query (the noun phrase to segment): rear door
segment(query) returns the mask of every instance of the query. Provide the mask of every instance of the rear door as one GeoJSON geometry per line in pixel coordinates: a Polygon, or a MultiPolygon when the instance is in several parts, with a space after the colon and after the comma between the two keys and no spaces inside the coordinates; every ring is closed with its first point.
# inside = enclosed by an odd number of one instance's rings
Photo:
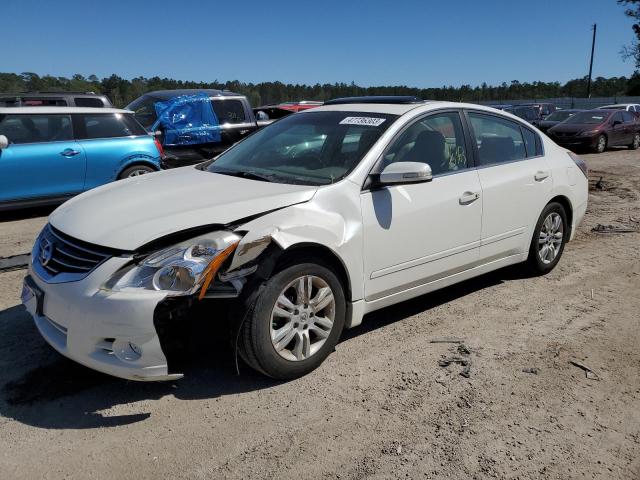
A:
{"type": "Polygon", "coordinates": [[[101,113],[97,108],[95,113],[73,115],[74,128],[80,144],[86,155],[87,163],[86,179],[84,183],[84,191],[108,182],[116,180],[118,176],[133,159],[140,160],[147,160],[151,164],[158,160],[150,155],[153,150],[148,148],[153,141],[144,129],[130,114],[114,113],[101,113]]]}
{"type": "Polygon", "coordinates": [[[256,129],[258,127],[253,122],[252,114],[245,109],[245,102],[239,99],[220,97],[211,100],[212,106],[220,125],[221,133],[221,141],[219,145],[214,146],[214,156],[224,151],[234,144],[241,140],[256,129]]]}
{"type": "Polygon", "coordinates": [[[621,144],[624,145],[628,145],[632,144],[635,135],[637,131],[637,122],[635,117],[633,113],[626,111],[622,112],[624,138],[621,144]]]}
{"type": "Polygon", "coordinates": [[[0,134],[8,137],[10,143],[9,147],[0,151],[0,201],[21,200],[30,200],[51,197],[63,197],[81,192],[83,188],[86,168],[86,158],[80,145],[74,139],[70,115],[60,114],[8,114],[0,117],[0,134]]]}
{"type": "Polygon", "coordinates": [[[609,121],[611,125],[611,129],[609,133],[608,146],[617,146],[625,144],[626,138],[625,128],[622,111],[618,111],[613,115],[609,121]]]}
{"type": "Polygon", "coordinates": [[[534,226],[551,193],[552,187],[551,170],[543,154],[541,140],[537,134],[520,123],[487,113],[467,111],[467,117],[471,128],[483,197],[483,210],[481,243],[479,255],[481,261],[490,261],[525,252],[529,244],[534,226]]]}

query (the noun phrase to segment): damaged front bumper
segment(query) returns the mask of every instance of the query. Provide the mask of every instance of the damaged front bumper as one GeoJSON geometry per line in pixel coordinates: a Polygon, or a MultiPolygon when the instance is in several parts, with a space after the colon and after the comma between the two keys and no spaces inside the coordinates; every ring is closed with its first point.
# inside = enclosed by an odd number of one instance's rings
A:
{"type": "Polygon", "coordinates": [[[61,354],[83,365],[120,378],[143,381],[172,380],[183,377],[182,373],[171,373],[154,322],[156,308],[166,297],[166,293],[150,291],[132,293],[106,291],[101,288],[105,280],[130,260],[125,258],[110,258],[81,281],[62,283],[45,283],[30,266],[23,290],[23,302],[44,339],[61,354]]]}

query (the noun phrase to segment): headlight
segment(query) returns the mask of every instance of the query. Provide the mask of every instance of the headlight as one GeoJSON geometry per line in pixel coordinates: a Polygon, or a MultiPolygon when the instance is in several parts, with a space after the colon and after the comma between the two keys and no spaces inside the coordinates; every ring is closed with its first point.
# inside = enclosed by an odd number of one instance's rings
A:
{"type": "Polygon", "coordinates": [[[105,285],[106,289],[114,291],[125,291],[129,289],[142,289],[166,292],[168,296],[191,295],[201,287],[204,293],[223,262],[232,254],[240,241],[241,237],[231,232],[225,231],[218,231],[189,240],[153,253],[140,262],[117,272],[105,285]]]}
{"type": "Polygon", "coordinates": [[[591,136],[595,135],[599,133],[599,130],[592,130],[588,131],[584,131],[579,134],[581,136],[591,136]]]}

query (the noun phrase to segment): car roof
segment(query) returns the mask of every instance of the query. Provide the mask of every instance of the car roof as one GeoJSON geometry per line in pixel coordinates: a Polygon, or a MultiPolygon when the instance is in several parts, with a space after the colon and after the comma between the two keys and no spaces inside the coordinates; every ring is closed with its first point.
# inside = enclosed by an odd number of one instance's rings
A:
{"type": "Polygon", "coordinates": [[[31,92],[18,92],[0,93],[0,98],[14,98],[18,97],[22,98],[37,97],[64,97],[68,96],[81,97],[104,97],[107,95],[93,92],[85,92],[63,91],[33,91],[31,92]]]}
{"type": "Polygon", "coordinates": [[[176,89],[174,90],[160,90],[148,92],[144,94],[150,96],[166,100],[179,96],[186,95],[194,95],[200,93],[204,93],[210,96],[232,96],[237,97],[243,95],[226,90],[208,89],[176,89]]]}
{"type": "Polygon", "coordinates": [[[86,107],[64,107],[60,106],[44,107],[35,106],[31,107],[0,107],[0,114],[82,114],[98,114],[121,113],[134,113],[129,110],[113,108],[108,108],[102,107],[98,108],[86,107]]]}
{"type": "Polygon", "coordinates": [[[419,103],[407,104],[362,103],[351,103],[345,104],[325,105],[301,112],[295,115],[305,115],[325,111],[337,111],[387,114],[402,115],[418,109],[422,112],[446,108],[465,109],[469,109],[485,111],[499,114],[520,120],[516,117],[506,112],[496,109],[491,106],[444,101],[423,101],[419,103]]]}
{"type": "Polygon", "coordinates": [[[620,109],[620,107],[634,106],[639,104],[631,103],[620,103],[616,104],[612,104],[599,107],[597,108],[600,109],[620,109]]]}

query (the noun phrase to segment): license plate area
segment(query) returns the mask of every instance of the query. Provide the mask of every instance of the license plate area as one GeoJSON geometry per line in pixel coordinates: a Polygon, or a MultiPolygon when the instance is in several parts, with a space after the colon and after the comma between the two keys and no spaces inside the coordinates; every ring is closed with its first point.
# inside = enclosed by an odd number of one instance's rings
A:
{"type": "Polygon", "coordinates": [[[26,276],[23,282],[23,288],[21,298],[22,303],[26,303],[34,297],[36,298],[36,309],[35,314],[39,316],[43,316],[44,295],[44,291],[40,289],[33,280],[31,276],[26,276]]]}

